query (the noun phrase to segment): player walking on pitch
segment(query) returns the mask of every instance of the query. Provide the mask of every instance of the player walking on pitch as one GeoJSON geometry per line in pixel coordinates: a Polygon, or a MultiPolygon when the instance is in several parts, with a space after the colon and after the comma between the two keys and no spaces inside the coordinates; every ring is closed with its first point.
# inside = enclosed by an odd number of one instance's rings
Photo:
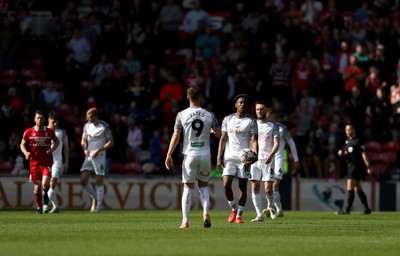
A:
{"type": "MultiPolygon", "coordinates": [[[[275,180],[273,185],[274,195],[274,203],[277,213],[279,217],[283,217],[283,211],[281,201],[281,197],[279,191],[279,186],[283,178],[284,166],[285,161],[284,156],[284,152],[286,144],[288,144],[293,157],[294,164],[293,168],[296,173],[300,168],[299,159],[296,146],[288,128],[283,124],[277,121],[276,113],[270,108],[267,113],[267,118],[274,121],[277,125],[279,129],[279,145],[278,149],[275,154],[274,159],[274,171],[275,180]]],[[[264,212],[268,218],[270,212],[265,209],[264,208],[264,212]]]]}
{"type": "Polygon", "coordinates": [[[257,101],[255,105],[257,118],[258,132],[258,148],[259,146],[258,160],[251,167],[251,178],[250,176],[252,195],[252,200],[257,214],[256,218],[252,219],[252,222],[261,222],[264,220],[262,208],[262,202],[260,192],[260,184],[263,180],[266,195],[268,216],[271,216],[272,220],[278,218],[274,203],[274,194],[273,187],[275,170],[274,169],[274,156],[278,149],[280,143],[278,126],[272,121],[267,118],[267,103],[264,101],[257,101]]]}
{"type": "Polygon", "coordinates": [[[231,212],[228,218],[228,222],[243,223],[242,215],[244,211],[247,198],[247,184],[249,176],[249,168],[245,168],[245,167],[257,160],[245,165],[239,158],[239,154],[242,149],[248,148],[257,153],[258,151],[258,132],[257,123],[254,118],[247,114],[248,104],[248,96],[245,94],[239,94],[234,99],[236,112],[225,117],[222,123],[222,135],[220,141],[218,150],[217,163],[218,169],[222,171],[224,191],[229,204],[231,208],[231,212]],[[234,197],[232,186],[233,178],[238,177],[239,189],[240,190],[238,204],[234,197]]]}
{"type": "Polygon", "coordinates": [[[361,143],[360,139],[356,135],[356,131],[352,123],[348,123],[345,127],[345,132],[347,137],[343,148],[338,151],[338,155],[345,158],[347,163],[348,172],[347,181],[347,203],[346,208],[342,210],[337,212],[337,214],[350,214],[354,200],[354,192],[357,192],[360,200],[364,207],[363,214],[370,214],[371,211],[368,205],[367,198],[362,188],[361,184],[361,180],[365,179],[367,174],[371,175],[373,171],[370,165],[367,155],[365,151],[365,146],[361,143]]]}
{"type": "Polygon", "coordinates": [[[47,204],[43,206],[43,213],[58,213],[59,209],[57,205],[56,192],[56,186],[58,181],[62,174],[66,173],[68,171],[69,159],[69,152],[68,137],[66,131],[58,126],[59,118],[59,114],[53,111],[48,114],[48,128],[53,129],[59,141],[59,145],[53,153],[53,164],[51,168],[51,172],[50,187],[48,194],[49,199],[52,204],[51,211],[47,204]]]}
{"type": "Polygon", "coordinates": [[[39,110],[35,112],[34,122],[35,120],[35,126],[27,129],[24,133],[21,141],[20,148],[26,159],[29,160],[30,168],[30,174],[29,179],[34,185],[34,196],[38,214],[43,214],[42,197],[42,191],[48,191],[51,174],[51,168],[53,161],[52,153],[57,149],[59,142],[55,134],[54,130],[48,128],[44,125],[45,117],[42,111],[39,110]]]}
{"type": "Polygon", "coordinates": [[[173,166],[172,154],[180,139],[180,133],[183,132],[183,153],[184,157],[182,165],[182,182],[184,185],[181,202],[183,219],[180,228],[189,228],[189,213],[191,205],[191,200],[194,184],[197,180],[200,195],[200,199],[203,207],[203,219],[205,228],[211,227],[211,222],[209,212],[210,198],[209,200],[208,182],[210,178],[211,170],[210,139],[210,134],[214,133],[216,137],[221,137],[221,132],[220,127],[214,114],[200,107],[201,97],[201,93],[200,89],[196,87],[192,87],[187,90],[187,97],[190,103],[189,107],[177,114],[173,133],[165,161],[165,165],[168,170],[172,170],[173,166]]]}
{"type": "Polygon", "coordinates": [[[81,143],[84,152],[85,158],[81,168],[81,174],[80,181],[85,191],[86,191],[90,194],[92,201],[90,212],[100,212],[102,209],[102,204],[104,196],[104,184],[103,182],[105,174],[106,162],[106,150],[113,146],[114,142],[111,129],[107,123],[99,119],[98,114],[98,110],[95,108],[91,108],[86,113],[86,117],[87,123],[84,125],[81,143]],[[92,172],[96,173],[96,192],[92,185],[89,181],[92,172]]]}

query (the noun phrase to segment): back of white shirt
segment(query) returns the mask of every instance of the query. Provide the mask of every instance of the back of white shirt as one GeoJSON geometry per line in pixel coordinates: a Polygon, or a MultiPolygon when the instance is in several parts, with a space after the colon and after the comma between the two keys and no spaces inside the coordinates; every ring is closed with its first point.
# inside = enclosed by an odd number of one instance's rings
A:
{"type": "Polygon", "coordinates": [[[224,160],[239,160],[239,154],[242,149],[246,148],[250,148],[250,139],[253,134],[258,135],[258,130],[257,123],[255,119],[249,115],[242,118],[236,117],[238,116],[234,113],[227,116],[223,119],[221,132],[227,132],[228,138],[225,148],[224,155],[224,160]]]}
{"type": "Polygon", "coordinates": [[[198,107],[190,107],[178,113],[175,124],[174,129],[177,129],[183,131],[183,154],[193,156],[201,156],[210,155],[210,134],[211,128],[215,130],[221,129],[214,114],[202,108],[198,107]]]}
{"type": "Polygon", "coordinates": [[[292,137],[289,130],[284,124],[277,122],[278,128],[279,126],[280,142],[279,147],[275,155],[275,160],[278,161],[283,161],[284,159],[284,151],[286,143],[288,143],[291,139],[292,141],[292,137]]]}

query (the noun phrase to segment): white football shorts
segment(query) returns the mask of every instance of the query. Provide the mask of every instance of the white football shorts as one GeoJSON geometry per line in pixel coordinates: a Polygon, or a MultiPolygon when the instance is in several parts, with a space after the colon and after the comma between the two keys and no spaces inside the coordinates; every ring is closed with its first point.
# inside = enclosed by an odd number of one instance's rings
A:
{"type": "Polygon", "coordinates": [[[101,151],[95,158],[88,156],[85,157],[84,161],[80,170],[81,172],[86,171],[93,171],[96,175],[103,176],[105,175],[106,161],[106,155],[105,151],[101,151]]]}
{"type": "Polygon", "coordinates": [[[224,160],[224,167],[223,171],[222,176],[235,176],[239,178],[246,179],[248,179],[250,175],[250,170],[246,171],[245,168],[244,164],[239,160],[224,160]]]}
{"type": "Polygon", "coordinates": [[[195,180],[199,180],[204,182],[208,182],[210,178],[211,170],[211,159],[209,155],[201,156],[191,156],[185,155],[182,164],[182,182],[185,183],[193,183],[197,181],[195,180]]]}
{"type": "Polygon", "coordinates": [[[274,161],[272,161],[268,164],[265,164],[265,163],[264,159],[260,159],[255,162],[255,163],[251,165],[251,168],[250,172],[251,176],[249,179],[250,180],[265,181],[263,182],[268,181],[273,182],[274,180],[274,170],[273,165],[274,167],[274,161]]]}

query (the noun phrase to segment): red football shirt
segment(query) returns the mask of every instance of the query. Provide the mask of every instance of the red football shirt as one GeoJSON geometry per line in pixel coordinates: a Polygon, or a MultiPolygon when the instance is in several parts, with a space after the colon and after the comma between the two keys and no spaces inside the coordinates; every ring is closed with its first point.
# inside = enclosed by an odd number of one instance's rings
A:
{"type": "Polygon", "coordinates": [[[23,136],[23,139],[28,142],[29,146],[30,156],[30,165],[51,166],[53,162],[53,156],[48,154],[45,152],[51,148],[51,142],[55,135],[54,130],[46,127],[44,131],[37,131],[32,127],[26,130],[23,136]]]}

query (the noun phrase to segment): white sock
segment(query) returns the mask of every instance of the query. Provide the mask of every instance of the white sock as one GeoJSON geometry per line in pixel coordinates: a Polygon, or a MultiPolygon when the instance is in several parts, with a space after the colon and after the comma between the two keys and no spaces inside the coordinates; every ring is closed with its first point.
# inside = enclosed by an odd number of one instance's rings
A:
{"type": "Polygon", "coordinates": [[[102,209],[102,205],[104,196],[104,185],[98,185],[96,188],[97,199],[97,203],[96,208],[97,210],[101,210],[102,209]]]}
{"type": "Polygon", "coordinates": [[[274,198],[275,206],[278,212],[282,212],[281,196],[280,195],[279,191],[274,191],[274,198]]]}
{"type": "Polygon", "coordinates": [[[49,198],[51,203],[52,203],[53,207],[56,208],[57,206],[56,192],[56,188],[54,188],[50,187],[50,188],[47,193],[48,193],[49,198]]]}
{"type": "Polygon", "coordinates": [[[85,191],[87,191],[89,193],[92,198],[92,199],[96,199],[96,192],[95,192],[93,187],[91,183],[88,183],[87,185],[83,187],[85,191]]]}
{"type": "Polygon", "coordinates": [[[267,208],[269,208],[273,206],[274,206],[274,193],[273,190],[271,194],[266,194],[267,204],[267,208]]]}
{"type": "Polygon", "coordinates": [[[237,217],[242,217],[245,207],[245,206],[238,205],[240,206],[238,206],[237,217]]]}
{"type": "Polygon", "coordinates": [[[209,212],[209,207],[210,203],[208,187],[206,186],[199,188],[200,198],[203,208],[203,214],[208,214],[209,212]]]}
{"type": "Polygon", "coordinates": [[[262,202],[261,197],[259,191],[252,191],[252,198],[253,204],[255,208],[257,215],[258,216],[262,216],[262,202]]]}
{"type": "Polygon", "coordinates": [[[237,207],[235,199],[231,200],[233,201],[228,201],[228,203],[230,206],[232,210],[232,211],[236,211],[237,209],[237,207]]]}
{"type": "Polygon", "coordinates": [[[183,190],[182,199],[181,198],[182,209],[182,213],[183,217],[182,222],[183,223],[189,222],[189,215],[191,204],[191,200],[193,188],[185,186],[183,190]]]}

